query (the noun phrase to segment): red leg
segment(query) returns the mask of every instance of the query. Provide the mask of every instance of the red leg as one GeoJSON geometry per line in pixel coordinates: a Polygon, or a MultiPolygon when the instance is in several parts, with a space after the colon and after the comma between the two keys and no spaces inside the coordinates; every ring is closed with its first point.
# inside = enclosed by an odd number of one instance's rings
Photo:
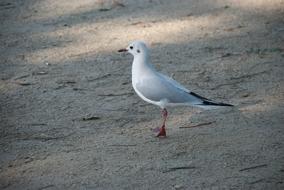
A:
{"type": "Polygon", "coordinates": [[[165,124],[167,119],[168,113],[166,109],[164,108],[162,111],[163,121],[162,126],[163,127],[159,128],[159,132],[157,136],[158,137],[166,137],[166,133],[165,124]]]}

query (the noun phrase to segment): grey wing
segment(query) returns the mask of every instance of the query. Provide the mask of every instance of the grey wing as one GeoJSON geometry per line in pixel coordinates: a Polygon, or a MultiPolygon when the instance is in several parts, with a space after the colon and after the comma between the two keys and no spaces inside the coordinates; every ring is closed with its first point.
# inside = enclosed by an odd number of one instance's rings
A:
{"type": "Polygon", "coordinates": [[[136,89],[145,97],[150,100],[155,101],[159,101],[165,99],[170,103],[178,104],[179,103],[200,103],[200,99],[197,98],[191,95],[187,92],[168,81],[158,75],[154,75],[156,76],[142,78],[139,83],[135,84],[136,89]]]}
{"type": "Polygon", "coordinates": [[[178,88],[179,88],[184,91],[188,93],[191,92],[183,86],[172,78],[165,75],[161,73],[158,73],[160,76],[161,77],[168,81],[170,83],[171,83],[178,88]]]}

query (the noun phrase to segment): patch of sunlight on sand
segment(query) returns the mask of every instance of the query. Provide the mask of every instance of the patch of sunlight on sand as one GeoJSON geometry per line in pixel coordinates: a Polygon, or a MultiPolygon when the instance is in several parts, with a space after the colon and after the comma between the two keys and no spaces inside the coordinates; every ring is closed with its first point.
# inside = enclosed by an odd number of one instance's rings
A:
{"type": "Polygon", "coordinates": [[[83,12],[89,11],[100,8],[99,0],[86,0],[80,1],[80,5],[78,8],[78,2],[77,0],[59,1],[50,0],[47,0],[43,1],[35,1],[35,3],[31,6],[33,7],[40,13],[39,18],[43,18],[56,19],[56,18],[70,14],[79,14],[83,12]],[[53,7],[52,11],[49,7],[53,7]]]}
{"type": "Polygon", "coordinates": [[[31,63],[38,63],[43,61],[43,58],[51,62],[58,63],[63,61],[65,62],[73,57],[74,57],[86,54],[90,52],[95,55],[100,54],[108,54],[111,52],[115,52],[119,49],[127,46],[129,42],[139,39],[145,41],[150,44],[152,43],[175,44],[188,42],[206,37],[207,38],[213,37],[215,38],[219,38],[225,35],[224,33],[214,32],[221,25],[228,20],[229,15],[223,14],[217,15],[212,15],[192,16],[188,18],[184,18],[155,22],[147,21],[136,24],[130,23],[122,18],[109,20],[102,23],[75,25],[69,28],[63,28],[46,34],[47,37],[58,39],[61,35],[69,38],[67,39],[72,39],[72,41],[59,46],[50,47],[31,52],[27,56],[31,63]],[[211,33],[209,36],[204,36],[205,33],[211,33]]]}
{"type": "Polygon", "coordinates": [[[267,10],[267,11],[279,9],[284,9],[284,0],[229,0],[234,6],[239,7],[244,9],[248,9],[248,10],[256,8],[259,9],[267,10]]]}

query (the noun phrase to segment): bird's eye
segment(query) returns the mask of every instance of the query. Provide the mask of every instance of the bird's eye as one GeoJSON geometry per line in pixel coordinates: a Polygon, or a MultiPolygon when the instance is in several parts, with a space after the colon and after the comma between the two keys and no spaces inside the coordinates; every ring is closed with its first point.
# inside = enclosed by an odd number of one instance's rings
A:
{"type": "Polygon", "coordinates": [[[140,50],[138,48],[137,53],[140,53],[140,50]]]}
{"type": "Polygon", "coordinates": [[[130,46],[130,49],[133,49],[133,46],[130,46]]]}

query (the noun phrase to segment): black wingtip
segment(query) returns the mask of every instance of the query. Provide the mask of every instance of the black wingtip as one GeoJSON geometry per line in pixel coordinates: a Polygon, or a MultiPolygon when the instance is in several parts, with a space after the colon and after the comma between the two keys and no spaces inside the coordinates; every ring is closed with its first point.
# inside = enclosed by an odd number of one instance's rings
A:
{"type": "Polygon", "coordinates": [[[203,101],[202,104],[202,105],[209,106],[227,106],[231,107],[235,105],[233,105],[225,103],[218,103],[214,102],[211,100],[197,94],[193,92],[188,93],[191,94],[191,95],[196,97],[203,101]]]}
{"type": "Polygon", "coordinates": [[[214,106],[227,106],[232,107],[235,106],[230,104],[224,103],[217,103],[208,101],[204,100],[206,101],[203,101],[203,105],[214,106]]]}

